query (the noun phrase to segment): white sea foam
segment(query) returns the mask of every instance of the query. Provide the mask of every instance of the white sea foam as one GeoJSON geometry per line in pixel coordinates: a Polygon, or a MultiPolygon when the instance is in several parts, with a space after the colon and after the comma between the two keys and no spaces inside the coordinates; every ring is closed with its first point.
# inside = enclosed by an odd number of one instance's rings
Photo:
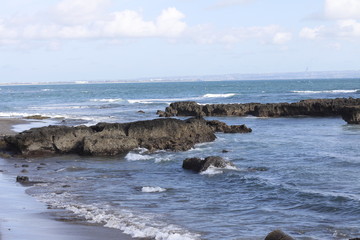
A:
{"type": "Polygon", "coordinates": [[[164,222],[156,220],[156,216],[154,215],[143,213],[136,213],[129,210],[121,209],[114,209],[110,206],[103,204],[95,205],[75,203],[73,201],[76,196],[68,193],[58,194],[53,193],[51,194],[46,194],[35,196],[41,201],[53,207],[68,210],[92,223],[102,224],[106,227],[118,229],[131,236],[134,238],[149,238],[159,240],[196,240],[201,239],[199,235],[188,231],[178,226],[168,224],[164,222]]]}
{"type": "Polygon", "coordinates": [[[132,152],[129,152],[125,157],[126,160],[129,161],[143,161],[152,159],[153,158],[149,155],[144,155],[132,152]]]}
{"type": "Polygon", "coordinates": [[[54,91],[54,89],[41,89],[41,91],[46,92],[50,91],[54,91]]]}
{"type": "Polygon", "coordinates": [[[130,104],[134,104],[138,103],[143,104],[162,103],[165,103],[170,104],[171,102],[182,101],[190,100],[192,98],[174,98],[168,99],[170,98],[165,98],[163,99],[135,99],[127,100],[130,104]]]}
{"type": "Polygon", "coordinates": [[[355,93],[360,92],[360,89],[356,89],[354,90],[330,90],[316,91],[312,91],[308,90],[304,91],[290,91],[294,93],[307,94],[311,94],[328,93],[355,93]]]}
{"type": "Polygon", "coordinates": [[[141,191],[145,193],[150,193],[163,192],[167,191],[167,189],[159,187],[142,187],[141,191]]]}
{"type": "Polygon", "coordinates": [[[168,162],[173,160],[173,158],[169,157],[156,157],[155,159],[155,163],[168,162]]]}
{"type": "Polygon", "coordinates": [[[126,101],[126,100],[119,98],[112,99],[108,98],[110,99],[90,99],[91,102],[106,102],[111,103],[118,102],[122,102],[126,101]]]}
{"type": "Polygon", "coordinates": [[[60,106],[41,106],[29,107],[29,109],[34,110],[51,110],[68,109],[87,109],[91,107],[87,106],[64,106],[58,105],[60,106]]]}
{"type": "Polygon", "coordinates": [[[206,94],[202,96],[205,98],[226,98],[231,97],[237,95],[236,93],[229,93],[225,94],[206,94]]]}
{"type": "Polygon", "coordinates": [[[199,174],[206,175],[215,175],[224,173],[224,170],[233,170],[237,171],[241,170],[239,169],[238,168],[234,166],[228,165],[224,168],[218,168],[211,165],[209,168],[204,171],[199,174]]]}

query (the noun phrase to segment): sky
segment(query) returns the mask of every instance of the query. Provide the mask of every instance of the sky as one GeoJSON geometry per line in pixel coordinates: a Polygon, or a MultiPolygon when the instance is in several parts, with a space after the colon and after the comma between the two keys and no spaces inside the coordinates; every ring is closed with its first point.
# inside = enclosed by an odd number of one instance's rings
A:
{"type": "Polygon", "coordinates": [[[69,81],[118,80],[180,76],[230,74],[252,74],[315,71],[332,71],[359,70],[360,40],[360,0],[190,0],[2,0],[0,11],[0,83],[69,81]]]}

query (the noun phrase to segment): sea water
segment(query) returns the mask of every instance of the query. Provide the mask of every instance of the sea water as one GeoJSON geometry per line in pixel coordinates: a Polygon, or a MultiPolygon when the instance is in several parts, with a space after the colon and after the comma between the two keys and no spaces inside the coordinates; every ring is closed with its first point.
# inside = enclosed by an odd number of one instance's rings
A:
{"type": "MultiPolygon", "coordinates": [[[[349,125],[339,117],[320,118],[304,117],[282,118],[259,118],[249,116],[207,118],[220,120],[230,124],[245,124],[254,130],[248,134],[218,134],[215,142],[198,144],[191,150],[184,152],[159,151],[151,154],[144,149],[136,149],[125,155],[110,157],[61,156],[7,161],[8,174],[19,174],[26,164],[27,175],[34,180],[44,182],[26,190],[29,194],[53,208],[66,209],[68,219],[77,218],[106,227],[119,229],[135,238],[158,239],[225,239],[263,239],[266,234],[275,229],[281,229],[297,239],[348,239],[360,236],[360,126],[349,125]],[[218,156],[233,162],[236,167],[227,169],[211,169],[200,175],[181,168],[183,159],[190,157],[205,157],[213,155],[218,156]]],[[[100,122],[124,122],[157,118],[156,111],[163,110],[171,102],[189,100],[204,103],[293,102],[313,98],[360,97],[360,79],[347,79],[329,80],[319,79],[315,80],[290,80],[157,83],[87,84],[59,85],[0,86],[0,117],[21,117],[40,114],[52,118],[35,124],[43,124],[47,121],[52,124],[77,125],[81,124],[90,125],[100,122]]],[[[18,130],[30,127],[21,125],[18,130]]]]}

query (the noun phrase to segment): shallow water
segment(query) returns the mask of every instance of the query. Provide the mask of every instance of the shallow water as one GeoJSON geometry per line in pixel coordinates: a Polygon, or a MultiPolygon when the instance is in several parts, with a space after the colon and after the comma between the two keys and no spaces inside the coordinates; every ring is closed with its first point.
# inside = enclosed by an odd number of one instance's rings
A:
{"type": "MultiPolygon", "coordinates": [[[[85,219],[108,227],[120,229],[134,237],[148,237],[156,239],[263,239],[268,232],[279,228],[299,239],[347,239],[360,236],[360,178],[358,173],[360,169],[360,126],[347,125],[341,118],[282,118],[222,117],[217,119],[230,124],[245,124],[254,130],[249,134],[217,134],[216,142],[200,144],[188,152],[167,152],[163,150],[149,155],[145,149],[137,149],[124,156],[110,157],[91,157],[65,156],[42,159],[18,160],[18,167],[26,163],[29,167],[13,168],[13,161],[8,167],[10,174],[19,174],[22,169],[27,169],[29,177],[45,183],[28,189],[28,193],[52,207],[65,209],[85,219]],[[181,169],[182,161],[188,157],[205,157],[212,155],[220,156],[236,164],[236,169],[214,169],[204,174],[197,174],[181,169]]],[[[56,102],[57,95],[44,96],[40,90],[40,98],[54,98],[53,103],[32,102],[18,110],[18,114],[32,114],[31,109],[37,107],[36,113],[50,114],[48,107],[57,106],[59,113],[64,112],[59,106],[91,106],[67,112],[67,117],[91,124],[110,115],[113,121],[134,120],[157,117],[153,113],[158,109],[165,109],[167,101],[179,99],[218,103],[237,102],[266,102],[297,101],[308,98],[339,97],[359,97],[360,80],[328,81],[312,81],[268,81],[155,84],[98,85],[96,90],[90,85],[77,85],[73,88],[82,93],[60,103],[56,102]],[[126,99],[127,103],[107,108],[99,107],[110,103],[111,99],[126,99]],[[90,95],[85,102],[83,92],[90,95]],[[140,109],[145,110],[145,115],[136,112],[140,109]]],[[[11,87],[18,93],[36,90],[23,87],[11,87]]],[[[55,86],[35,86],[36,89],[59,89],[55,86]]],[[[69,87],[59,85],[60,89],[69,87]]]]}

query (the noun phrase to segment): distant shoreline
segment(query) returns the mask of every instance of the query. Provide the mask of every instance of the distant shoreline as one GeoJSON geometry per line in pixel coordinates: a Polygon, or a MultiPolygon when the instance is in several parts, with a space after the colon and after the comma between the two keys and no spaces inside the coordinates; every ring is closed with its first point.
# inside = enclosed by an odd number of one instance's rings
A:
{"type": "Polygon", "coordinates": [[[225,81],[254,81],[277,80],[308,80],[327,79],[331,80],[344,79],[360,79],[360,71],[316,71],[312,72],[301,72],[279,73],[248,74],[240,74],[236,73],[232,74],[205,75],[185,76],[156,77],[115,80],[79,80],[65,81],[43,82],[16,82],[0,83],[0,86],[8,86],[49,85],[86,84],[109,84],[132,83],[160,83],[183,82],[202,82],[225,81]]]}

